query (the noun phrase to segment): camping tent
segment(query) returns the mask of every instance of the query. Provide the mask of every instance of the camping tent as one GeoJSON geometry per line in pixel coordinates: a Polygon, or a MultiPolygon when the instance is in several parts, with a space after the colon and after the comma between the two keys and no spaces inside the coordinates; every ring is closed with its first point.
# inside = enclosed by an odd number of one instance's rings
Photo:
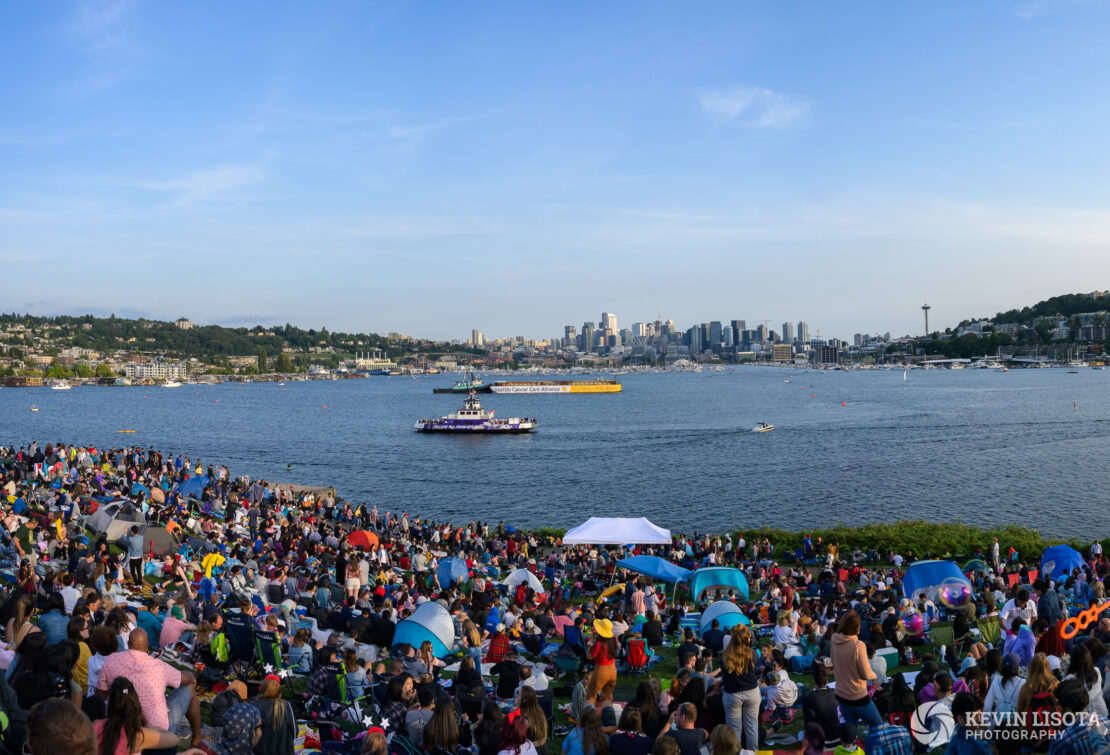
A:
{"type": "Polygon", "coordinates": [[[587,522],[568,531],[563,538],[563,545],[595,544],[600,545],[649,544],[671,545],[670,532],[653,524],[645,518],[615,518],[591,517],[587,522]]]}
{"type": "Polygon", "coordinates": [[[938,601],[940,584],[953,581],[957,581],[967,585],[970,590],[972,586],[956,562],[943,560],[914,561],[908,568],[902,582],[904,596],[915,601],[923,591],[931,601],[938,601]]]}
{"type": "Polygon", "coordinates": [[[1046,549],[1042,557],[1040,571],[1042,576],[1055,580],[1065,577],[1071,573],[1073,569],[1078,568],[1082,569],[1085,563],[1081,554],[1073,548],[1067,545],[1056,545],[1046,549]]]}
{"type": "Polygon", "coordinates": [[[204,490],[208,483],[208,478],[204,474],[189,478],[178,486],[178,492],[183,497],[192,497],[200,499],[204,490]]]}
{"type": "Polygon", "coordinates": [[[140,533],[143,537],[143,553],[149,553],[153,550],[154,555],[161,557],[176,551],[178,543],[174,537],[164,526],[155,524],[140,525],[140,533]]]}
{"type": "Polygon", "coordinates": [[[417,648],[425,641],[431,641],[434,655],[440,659],[449,653],[454,642],[454,623],[447,609],[437,602],[430,601],[421,605],[408,617],[396,625],[393,642],[394,647],[400,644],[408,644],[417,648]]]}
{"type": "Polygon", "coordinates": [[[720,587],[731,589],[742,595],[744,599],[749,599],[749,587],[745,576],[739,569],[724,567],[706,567],[693,572],[688,579],[692,596],[697,601],[703,592],[712,588],[720,587]]]}
{"type": "Polygon", "coordinates": [[[727,630],[738,624],[750,625],[751,621],[736,604],[729,601],[722,600],[712,603],[700,616],[698,630],[698,637],[702,636],[711,626],[711,622],[716,618],[721,629],[727,630]]]}
{"type": "Polygon", "coordinates": [[[971,559],[964,565],[963,570],[967,575],[976,572],[980,572],[988,574],[988,575],[992,573],[991,567],[986,562],[981,559],[971,559]]]}
{"type": "Polygon", "coordinates": [[[508,588],[514,588],[518,585],[524,582],[537,593],[545,593],[546,589],[538,578],[531,572],[526,569],[515,569],[505,580],[503,584],[508,588]]]}
{"type": "Polygon", "coordinates": [[[673,584],[684,581],[692,572],[657,556],[640,555],[622,559],[617,562],[618,567],[630,570],[664,582],[673,584]]]}
{"type": "Polygon", "coordinates": [[[127,501],[108,503],[98,508],[89,518],[85,525],[98,535],[103,534],[108,542],[116,542],[129,533],[130,527],[137,524],[141,526],[145,521],[145,517],[137,506],[127,501]]]}
{"type": "Polygon", "coordinates": [[[465,560],[458,558],[450,557],[439,561],[436,571],[437,578],[441,587],[445,588],[454,584],[461,578],[465,579],[469,574],[469,569],[465,560]]]}
{"type": "Polygon", "coordinates": [[[144,494],[149,495],[150,491],[146,486],[140,483],[136,482],[132,485],[131,492],[131,496],[137,496],[140,494],[144,494]]]}

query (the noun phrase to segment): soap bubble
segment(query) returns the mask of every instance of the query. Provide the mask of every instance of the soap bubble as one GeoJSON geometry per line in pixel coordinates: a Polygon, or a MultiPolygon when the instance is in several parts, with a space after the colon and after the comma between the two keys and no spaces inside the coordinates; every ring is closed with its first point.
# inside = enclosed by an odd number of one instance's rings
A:
{"type": "Polygon", "coordinates": [[[938,591],[940,601],[945,607],[956,609],[966,607],[970,601],[972,596],[972,592],[970,586],[963,580],[952,578],[944,580],[941,584],[938,591]]]}
{"type": "Polygon", "coordinates": [[[903,613],[900,622],[905,634],[912,637],[919,637],[925,632],[925,624],[923,616],[915,610],[910,613],[903,613]]]}

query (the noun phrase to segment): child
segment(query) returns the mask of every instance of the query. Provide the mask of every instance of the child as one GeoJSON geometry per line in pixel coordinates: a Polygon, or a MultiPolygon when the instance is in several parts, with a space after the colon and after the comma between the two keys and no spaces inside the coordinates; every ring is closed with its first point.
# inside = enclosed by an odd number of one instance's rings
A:
{"type": "Polygon", "coordinates": [[[864,755],[863,749],[856,744],[856,725],[847,722],[840,724],[839,730],[840,744],[835,748],[834,755],[864,755]]]}

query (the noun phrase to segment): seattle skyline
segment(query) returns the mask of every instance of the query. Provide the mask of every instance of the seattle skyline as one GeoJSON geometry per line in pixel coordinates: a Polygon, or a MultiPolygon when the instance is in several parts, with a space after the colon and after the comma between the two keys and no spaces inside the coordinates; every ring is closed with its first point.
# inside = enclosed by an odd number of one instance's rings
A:
{"type": "Polygon", "coordinates": [[[653,2],[588,8],[334,3],[322,9],[281,2],[220,7],[119,1],[11,5],[0,34],[5,107],[0,115],[0,257],[14,273],[2,309],[44,314],[110,314],[233,325],[278,323],[465,340],[471,330],[545,338],[606,308],[627,323],[662,316],[686,324],[718,318],[807,321],[840,338],[859,332],[921,333],[923,301],[929,301],[932,331],[1067,292],[1092,290],[1110,273],[1106,133],[1110,103],[1093,94],[1108,88],[1110,9],[1102,3],[991,3],[963,6],[762,8],[713,3],[690,10],[653,2]]]}

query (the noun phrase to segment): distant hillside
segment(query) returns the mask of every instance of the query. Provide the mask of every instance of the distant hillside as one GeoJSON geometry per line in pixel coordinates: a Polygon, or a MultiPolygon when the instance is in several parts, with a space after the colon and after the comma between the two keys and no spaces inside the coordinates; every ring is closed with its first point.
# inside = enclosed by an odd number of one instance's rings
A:
{"type": "MultiPolygon", "coordinates": [[[[1084,294],[1065,294],[1049,298],[1032,306],[998,313],[989,321],[996,323],[1023,323],[1038,317],[1058,315],[1069,318],[1074,315],[1105,310],[1110,306],[1110,299],[1105,292],[1094,292],[1100,296],[1095,296],[1090,293],[1084,294]]],[[[975,318],[959,323],[963,326],[983,318],[975,318]]]]}
{"type": "Polygon", "coordinates": [[[396,341],[374,333],[331,333],[326,328],[305,330],[289,324],[266,328],[259,326],[251,329],[196,325],[185,330],[174,323],[142,319],[100,318],[89,315],[77,317],[70,316],[42,317],[14,314],[0,314],[0,330],[7,333],[6,343],[19,346],[32,346],[38,338],[54,345],[90,349],[105,352],[120,350],[156,352],[162,351],[184,358],[193,357],[210,359],[224,356],[277,355],[284,349],[306,352],[330,349],[344,353],[380,349],[391,357],[400,357],[407,353],[441,350],[447,345],[429,341],[396,341]]]}

